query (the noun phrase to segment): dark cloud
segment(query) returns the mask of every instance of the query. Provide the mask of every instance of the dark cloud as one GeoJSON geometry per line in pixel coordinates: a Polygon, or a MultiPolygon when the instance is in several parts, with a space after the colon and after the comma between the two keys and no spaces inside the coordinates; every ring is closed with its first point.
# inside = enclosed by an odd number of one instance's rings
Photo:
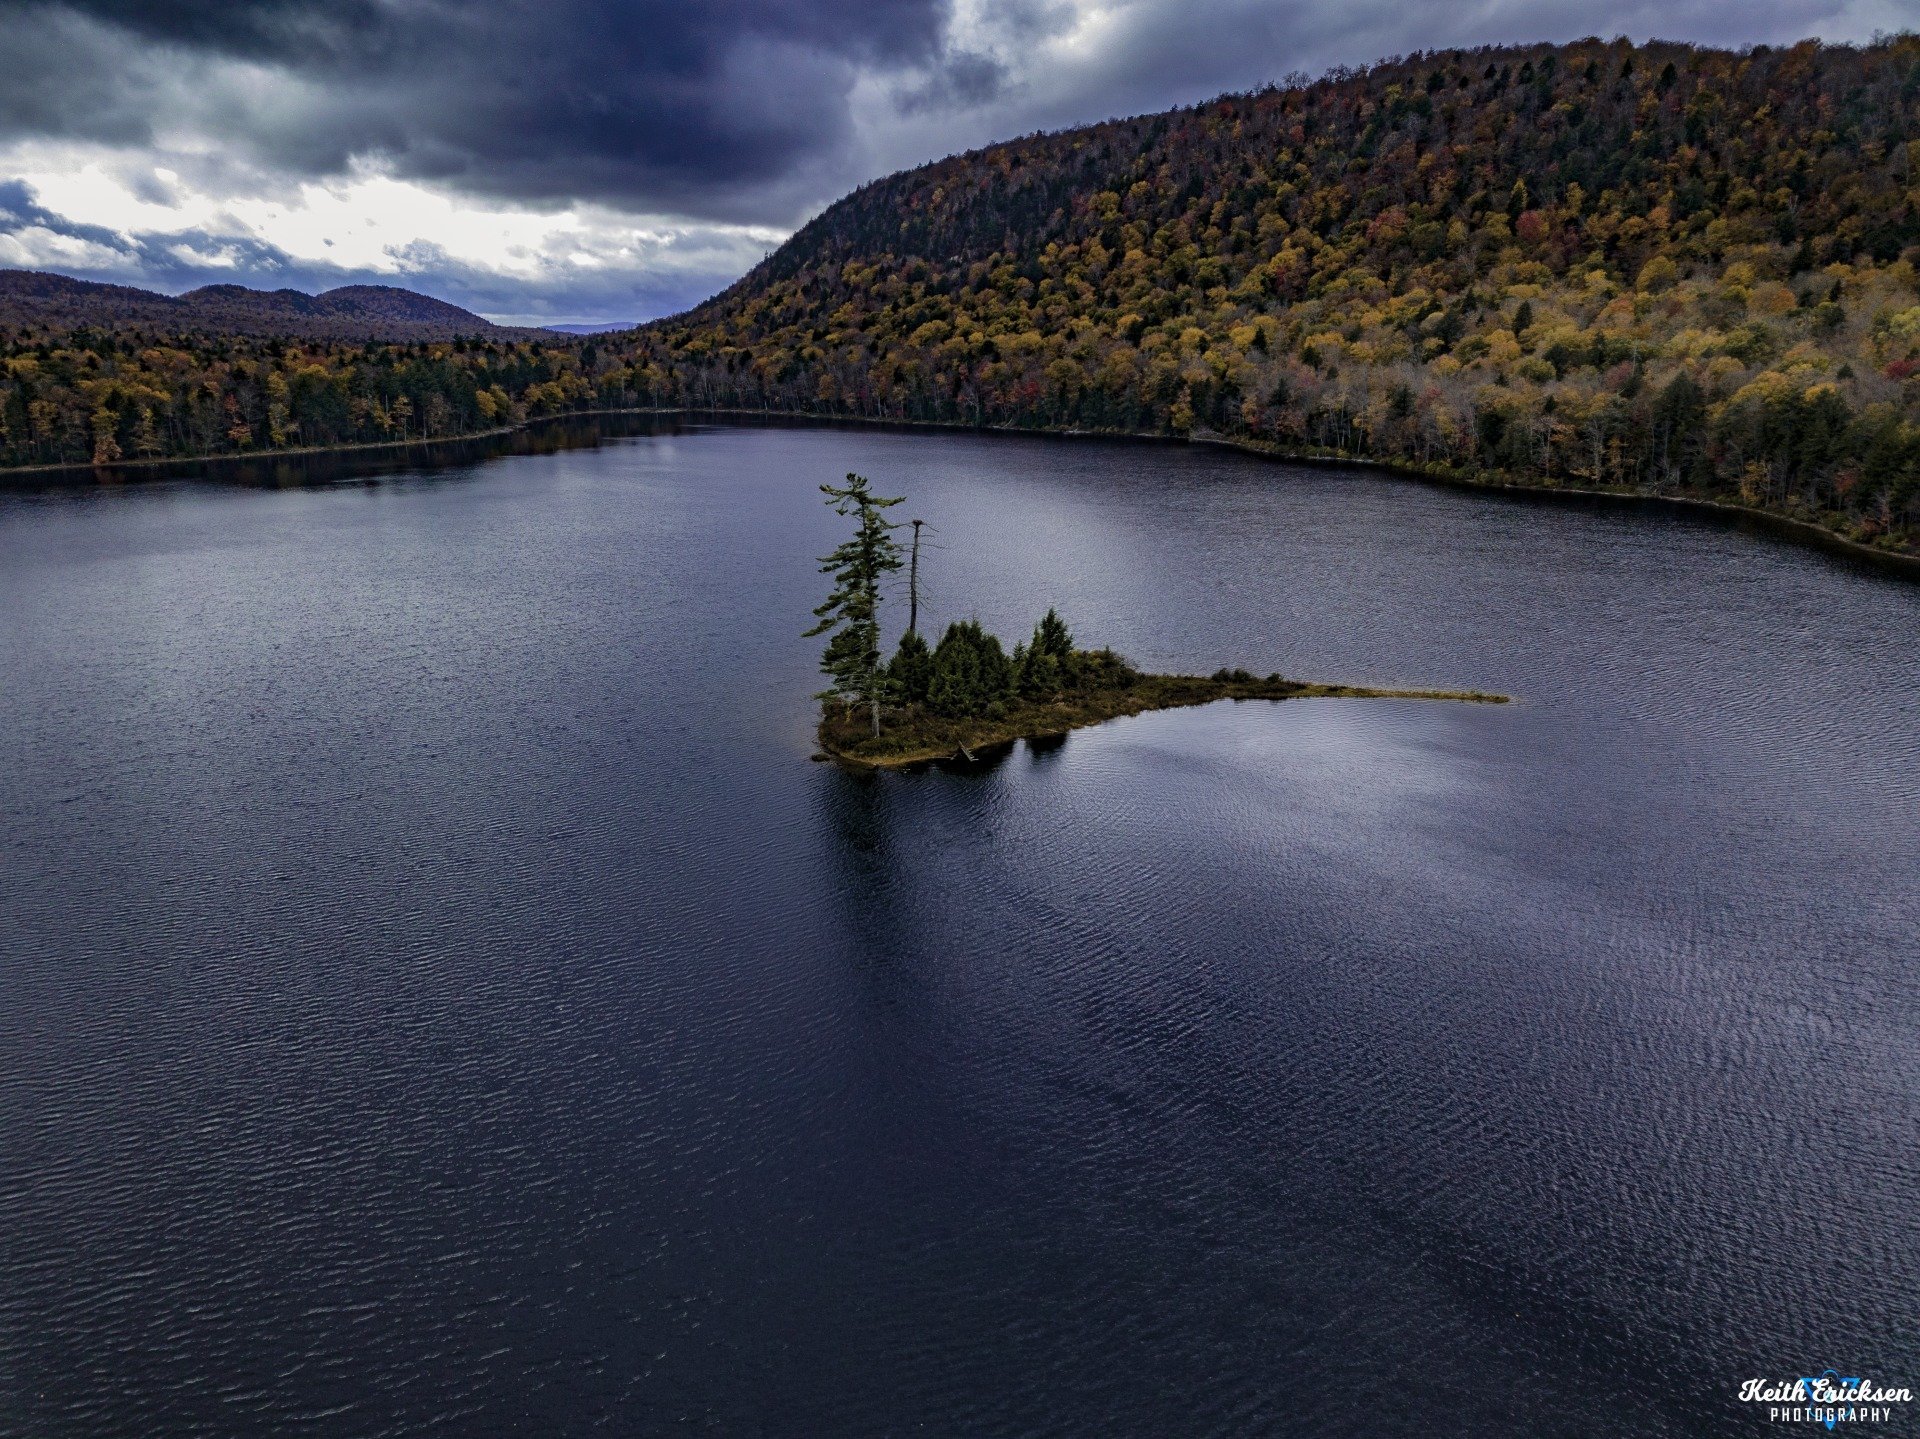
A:
{"type": "Polygon", "coordinates": [[[955,54],[934,74],[915,84],[898,88],[892,99],[903,114],[910,115],[982,105],[996,97],[1008,83],[1009,69],[1005,64],[990,55],[964,52],[955,54]]]}
{"type": "Polygon", "coordinates": [[[948,0],[760,0],[511,0],[458,5],[441,0],[58,0],[0,0],[0,27],[15,52],[0,104],[0,134],[142,143],[168,129],[202,130],[260,167],[300,177],[340,174],[353,158],[375,158],[399,175],[520,202],[554,205],[576,200],[737,220],[790,222],[849,147],[852,91],[865,73],[915,73],[974,102],[990,91],[994,70],[978,56],[947,57],[948,0]]]}
{"type": "Polygon", "coordinates": [[[63,11],[25,11],[0,2],[0,34],[6,35],[5,80],[0,85],[0,138],[40,135],[124,145],[148,144],[153,134],[152,85],[137,58],[129,53],[138,43],[63,11]]]}
{"type": "Polygon", "coordinates": [[[182,43],[262,59],[281,60],[292,54],[307,55],[331,39],[375,32],[381,24],[381,7],[370,0],[333,0],[322,6],[307,0],[247,0],[203,3],[199,0],[87,0],[83,3],[53,4],[41,2],[12,7],[19,11],[60,9],[115,26],[147,40],[182,43]]]}

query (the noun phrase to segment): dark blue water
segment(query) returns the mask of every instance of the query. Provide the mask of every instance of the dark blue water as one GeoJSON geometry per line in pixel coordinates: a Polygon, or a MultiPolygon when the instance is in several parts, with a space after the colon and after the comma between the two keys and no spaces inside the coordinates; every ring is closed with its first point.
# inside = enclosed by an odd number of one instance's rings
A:
{"type": "Polygon", "coordinates": [[[1920,588],[1698,521],[1538,507],[1178,448],[720,427],[348,484],[258,489],[189,481],[0,501],[0,1433],[38,1436],[486,1434],[1671,1435],[1765,1430],[1733,1397],[1743,1379],[1826,1369],[1920,1386],[1920,588]],[[1126,719],[976,773],[857,777],[809,760],[814,644],[799,638],[836,525],[813,488],[857,468],[936,526],[932,611],[1020,633],[1048,605],[1145,666],[1503,689],[1508,708],[1374,701],[1230,705],[1126,719]]]}

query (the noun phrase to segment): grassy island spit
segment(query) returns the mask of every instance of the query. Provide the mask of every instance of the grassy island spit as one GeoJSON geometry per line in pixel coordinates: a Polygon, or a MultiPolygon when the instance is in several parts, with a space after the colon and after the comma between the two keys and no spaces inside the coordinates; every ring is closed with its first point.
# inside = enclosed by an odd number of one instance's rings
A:
{"type": "Polygon", "coordinates": [[[1123,716],[1222,700],[1279,700],[1308,697],[1381,697],[1505,703],[1507,696],[1476,691],[1376,688],[1302,681],[1226,668],[1207,676],[1142,674],[1112,650],[1077,648],[1067,626],[1052,609],[1010,653],[975,620],[952,623],[935,647],[918,633],[918,562],[921,521],[913,522],[908,626],[891,659],[881,653],[879,615],[883,578],[907,565],[884,510],[902,501],[873,496],[864,478],[849,473],[846,486],[820,486],[831,508],[855,521],[855,535],[822,560],[822,571],[835,577],[834,588],[807,634],[829,636],[821,666],[834,682],[825,694],[817,738],[827,755],[866,767],[898,767],[946,758],[973,759],[976,751],[1021,739],[1054,736],[1123,716]]]}
{"type": "Polygon", "coordinates": [[[884,712],[881,734],[873,737],[867,716],[829,700],[818,729],[819,746],[828,756],[858,766],[895,769],[934,760],[967,759],[1015,740],[1055,736],[1117,718],[1157,710],[1201,705],[1220,700],[1280,700],[1317,697],[1370,697],[1506,703],[1508,696],[1475,691],[1377,688],[1290,680],[1277,675],[1257,677],[1236,669],[1207,676],[1136,674],[1127,684],[1066,690],[1048,698],[1013,698],[992,715],[947,716],[922,707],[884,712]]]}

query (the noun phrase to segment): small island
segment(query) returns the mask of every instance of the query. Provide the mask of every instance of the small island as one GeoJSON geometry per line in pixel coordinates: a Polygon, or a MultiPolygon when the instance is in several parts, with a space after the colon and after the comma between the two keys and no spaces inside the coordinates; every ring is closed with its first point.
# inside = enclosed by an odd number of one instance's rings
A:
{"type": "Polygon", "coordinates": [[[834,683],[823,695],[818,741],[825,756],[864,768],[897,768],[950,759],[966,761],[1016,740],[1048,737],[1129,715],[1227,700],[1280,700],[1315,697],[1374,697],[1505,703],[1508,696],[1477,691],[1362,687],[1222,669],[1209,676],[1144,674],[1110,649],[1079,649],[1064,621],[1051,609],[1011,652],[975,620],[955,622],[933,647],[918,632],[919,521],[915,521],[911,557],[905,555],[884,512],[902,499],[876,497],[863,477],[849,473],[845,486],[820,486],[830,506],[855,521],[855,534],[820,563],[836,584],[808,635],[829,635],[821,665],[834,683]],[[908,566],[909,625],[890,659],[880,652],[879,610],[884,579],[908,566]]]}

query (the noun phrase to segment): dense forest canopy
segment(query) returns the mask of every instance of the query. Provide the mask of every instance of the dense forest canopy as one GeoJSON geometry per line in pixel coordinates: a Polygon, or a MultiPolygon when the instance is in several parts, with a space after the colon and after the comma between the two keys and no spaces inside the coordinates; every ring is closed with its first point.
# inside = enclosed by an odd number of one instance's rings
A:
{"type": "Polygon", "coordinates": [[[286,448],[433,439],[478,432],[533,417],[636,402],[622,372],[611,379],[590,345],[482,340],[402,344],[288,340],[200,334],[156,337],[121,331],[82,330],[53,339],[0,332],[0,356],[8,377],[0,387],[0,452],[11,465],[114,462],[192,455],[239,454],[286,448]]]}
{"type": "Polygon", "coordinates": [[[1161,114],[1024,138],[876,181],[832,206],[741,282],[686,316],[594,340],[363,346],[14,329],[0,333],[0,461],[25,464],[453,433],[559,410],[636,405],[748,408],[886,419],[1230,436],[1285,449],[1377,457],[1462,475],[1723,497],[1815,519],[1872,544],[1913,546],[1920,521],[1920,38],[1902,35],[1867,46],[1723,51],[1622,41],[1433,52],[1161,114]]]}

